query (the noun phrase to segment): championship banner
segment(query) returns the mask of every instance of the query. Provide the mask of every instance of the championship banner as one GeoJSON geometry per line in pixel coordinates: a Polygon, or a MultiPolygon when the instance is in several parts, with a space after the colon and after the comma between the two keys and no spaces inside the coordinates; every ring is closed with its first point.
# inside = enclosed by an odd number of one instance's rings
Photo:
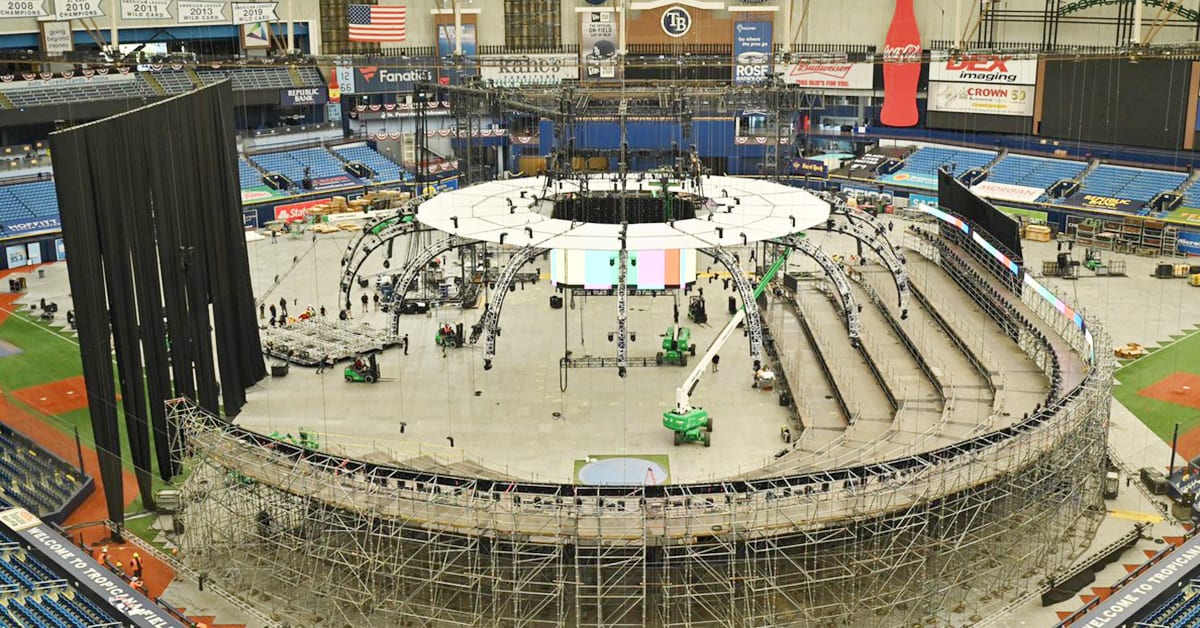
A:
{"type": "Polygon", "coordinates": [[[179,24],[221,23],[227,20],[223,12],[225,3],[221,2],[179,0],[177,4],[177,20],[179,24]]]}
{"type": "Polygon", "coordinates": [[[499,87],[516,87],[526,85],[556,85],[565,80],[577,79],[579,75],[576,65],[577,57],[569,54],[534,54],[517,56],[502,55],[498,56],[485,55],[480,57],[480,77],[484,80],[489,80],[499,87]]]}
{"type": "Polygon", "coordinates": [[[984,85],[969,83],[950,83],[930,82],[928,88],[928,107],[930,111],[954,112],[1009,116],[1032,117],[1034,110],[1034,88],[1030,86],[984,85]]]}
{"type": "Polygon", "coordinates": [[[277,2],[263,2],[245,3],[233,2],[232,7],[233,24],[237,25],[261,22],[273,22],[279,19],[275,13],[277,2]]]}
{"type": "Polygon", "coordinates": [[[42,17],[47,15],[45,8],[45,0],[0,0],[0,18],[33,17],[42,17]]]}
{"type": "Polygon", "coordinates": [[[65,53],[73,50],[72,32],[69,21],[48,21],[39,23],[42,31],[42,49],[47,57],[60,57],[65,53]]]}
{"type": "Polygon", "coordinates": [[[121,0],[120,7],[120,15],[122,20],[164,20],[172,17],[168,10],[171,0],[121,0]]]}
{"type": "Polygon", "coordinates": [[[1066,199],[1066,204],[1085,209],[1097,209],[1131,213],[1140,208],[1143,203],[1131,199],[1079,193],[1075,193],[1066,199]]]}
{"type": "Polygon", "coordinates": [[[615,12],[589,12],[580,14],[580,80],[586,81],[609,80],[616,79],[616,56],[618,48],[618,36],[615,12]]]}
{"type": "Polygon", "coordinates": [[[810,63],[804,62],[790,65],[783,73],[783,81],[788,84],[811,89],[866,90],[873,90],[874,69],[873,64],[863,63],[810,63]]]}
{"type": "Polygon", "coordinates": [[[105,15],[101,7],[102,0],[57,0],[56,5],[56,19],[61,20],[81,19],[95,17],[104,17],[105,15]]]}
{"type": "Polygon", "coordinates": [[[967,55],[930,63],[930,71],[929,80],[940,82],[998,84],[1011,85],[1035,85],[1037,76],[1037,59],[1015,59],[1011,56],[997,55],[967,55]]]}
{"type": "Polygon", "coordinates": [[[751,85],[765,82],[770,77],[772,65],[773,22],[768,21],[738,21],[734,23],[733,46],[734,85],[751,85]]]}
{"type": "Polygon", "coordinates": [[[993,199],[1029,203],[1035,202],[1045,191],[1040,188],[986,181],[985,181],[971,187],[971,191],[980,196],[993,199]]]}

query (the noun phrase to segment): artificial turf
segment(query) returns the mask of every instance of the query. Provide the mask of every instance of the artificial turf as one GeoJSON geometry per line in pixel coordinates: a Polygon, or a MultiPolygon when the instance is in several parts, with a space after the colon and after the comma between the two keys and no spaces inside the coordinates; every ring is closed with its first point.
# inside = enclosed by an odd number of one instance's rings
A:
{"type": "Polygon", "coordinates": [[[1177,422],[1180,426],[1180,433],[1184,434],[1194,428],[1200,427],[1200,410],[1147,397],[1141,396],[1140,391],[1177,372],[1184,372],[1200,375],[1200,330],[1190,332],[1142,357],[1128,363],[1116,371],[1115,376],[1119,384],[1114,389],[1114,396],[1165,442],[1170,442],[1177,422]]]}

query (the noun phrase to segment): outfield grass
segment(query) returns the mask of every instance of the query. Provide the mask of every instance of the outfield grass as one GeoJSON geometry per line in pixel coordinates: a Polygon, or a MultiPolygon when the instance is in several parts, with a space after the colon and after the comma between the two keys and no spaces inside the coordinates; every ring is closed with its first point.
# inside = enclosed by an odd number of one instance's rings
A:
{"type": "Polygon", "coordinates": [[[1164,441],[1170,442],[1175,424],[1180,423],[1180,434],[1200,425],[1200,410],[1140,396],[1139,391],[1178,371],[1200,375],[1200,330],[1197,330],[1118,369],[1115,375],[1120,384],[1114,388],[1114,396],[1164,441]]]}
{"type": "MultiPolygon", "coordinates": [[[[0,338],[21,349],[21,353],[2,358],[0,373],[0,388],[8,392],[82,375],[82,365],[78,345],[75,339],[22,312],[11,314],[0,327],[0,338]]],[[[50,425],[72,437],[77,432],[84,446],[95,449],[95,442],[90,413],[87,408],[65,412],[54,416],[45,416],[10,396],[9,402],[36,416],[40,416],[50,425]]],[[[120,457],[125,468],[133,472],[132,456],[130,452],[121,404],[118,400],[118,426],[122,448],[120,457]]],[[[155,517],[147,517],[127,526],[135,533],[149,541],[157,534],[149,528],[155,517]]],[[[169,484],[161,480],[157,473],[152,473],[154,491],[180,484],[187,476],[189,469],[185,467],[182,473],[169,484]]],[[[129,514],[139,513],[145,510],[141,499],[138,495],[127,508],[129,514]]],[[[150,452],[154,461],[154,444],[151,439],[150,452]]],[[[72,456],[67,458],[70,464],[77,464],[76,459],[72,456]]]]}
{"type": "Polygon", "coordinates": [[[0,339],[9,342],[23,352],[3,358],[4,373],[0,386],[10,391],[82,375],[82,366],[79,348],[73,337],[67,336],[57,330],[31,318],[23,312],[11,314],[0,328],[0,339]]]}

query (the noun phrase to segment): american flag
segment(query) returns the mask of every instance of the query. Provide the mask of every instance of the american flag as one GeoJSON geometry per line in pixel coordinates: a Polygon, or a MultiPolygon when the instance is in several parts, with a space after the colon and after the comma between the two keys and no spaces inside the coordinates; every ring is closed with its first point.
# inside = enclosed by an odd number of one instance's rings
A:
{"type": "Polygon", "coordinates": [[[402,6],[384,6],[352,4],[348,6],[349,41],[381,42],[404,41],[406,37],[405,20],[406,7],[402,6]]]}

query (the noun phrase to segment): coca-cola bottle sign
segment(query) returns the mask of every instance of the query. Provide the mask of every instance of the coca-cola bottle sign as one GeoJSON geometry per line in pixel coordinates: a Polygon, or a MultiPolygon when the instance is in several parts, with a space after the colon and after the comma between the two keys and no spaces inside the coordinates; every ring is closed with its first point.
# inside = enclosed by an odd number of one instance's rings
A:
{"type": "Polygon", "coordinates": [[[921,67],[921,43],[913,6],[914,0],[896,0],[895,8],[884,46],[884,102],[879,121],[886,126],[903,127],[915,126],[919,118],[916,103],[916,99],[921,67]]]}

